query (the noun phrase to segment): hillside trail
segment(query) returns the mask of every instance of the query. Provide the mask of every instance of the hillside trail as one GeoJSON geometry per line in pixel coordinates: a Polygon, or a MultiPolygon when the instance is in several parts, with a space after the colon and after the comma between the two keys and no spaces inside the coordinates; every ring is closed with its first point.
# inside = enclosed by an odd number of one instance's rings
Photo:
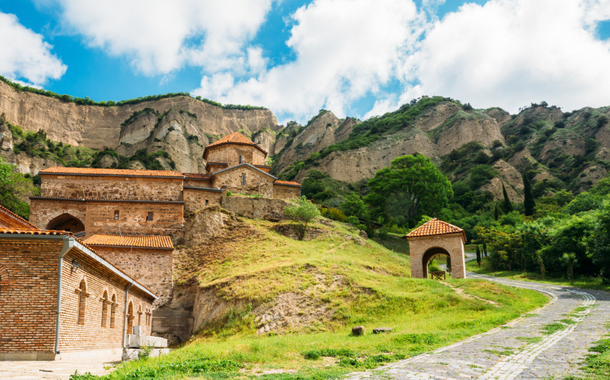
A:
{"type": "Polygon", "coordinates": [[[584,290],[571,287],[503,279],[468,272],[468,277],[490,280],[509,286],[536,290],[551,297],[549,304],[528,314],[499,327],[435,351],[416,356],[369,371],[349,374],[346,380],[373,379],[475,379],[486,380],[539,379],[552,378],[561,379],[566,376],[582,374],[580,370],[584,358],[595,341],[603,338],[608,332],[606,324],[610,319],[610,293],[596,290],[584,290]],[[548,334],[543,334],[544,327],[553,323],[558,330],[548,334]]]}

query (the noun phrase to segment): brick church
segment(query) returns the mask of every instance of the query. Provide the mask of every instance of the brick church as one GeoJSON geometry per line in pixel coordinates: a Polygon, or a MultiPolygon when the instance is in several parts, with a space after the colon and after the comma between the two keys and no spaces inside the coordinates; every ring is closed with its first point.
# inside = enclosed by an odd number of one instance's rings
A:
{"type": "Polygon", "coordinates": [[[207,174],[183,173],[172,171],[52,167],[39,172],[41,179],[41,196],[31,198],[30,221],[25,221],[4,208],[0,214],[0,337],[0,361],[18,358],[53,359],[61,352],[94,350],[122,347],[124,335],[137,325],[150,335],[153,303],[160,297],[168,297],[172,287],[172,236],[183,228],[185,217],[206,206],[221,204],[222,197],[229,192],[236,194],[259,195],[266,198],[290,199],[300,196],[301,185],[295,182],[280,181],[270,173],[270,167],[266,165],[267,152],[240,133],[233,133],[204,148],[207,174]],[[25,310],[28,303],[34,304],[31,315],[25,310]],[[27,289],[34,289],[26,297],[27,289]]]}

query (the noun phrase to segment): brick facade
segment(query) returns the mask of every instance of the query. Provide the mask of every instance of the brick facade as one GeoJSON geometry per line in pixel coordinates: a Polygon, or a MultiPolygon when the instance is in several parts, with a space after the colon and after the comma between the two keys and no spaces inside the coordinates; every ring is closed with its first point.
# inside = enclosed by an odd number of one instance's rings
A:
{"type": "Polygon", "coordinates": [[[273,198],[280,199],[291,199],[299,197],[301,194],[301,187],[274,184],[273,189],[273,198]]]}
{"type": "Polygon", "coordinates": [[[96,251],[131,277],[150,289],[160,298],[168,296],[171,292],[173,284],[172,268],[173,264],[173,250],[169,249],[142,248],[138,247],[131,248],[119,247],[106,247],[92,245],[96,251]]]}
{"type": "MultiPolygon", "coordinates": [[[[58,262],[65,240],[75,240],[66,236],[25,235],[17,237],[5,233],[0,235],[0,360],[29,360],[54,359],[57,309],[58,262]]],[[[116,269],[87,248],[76,244],[62,259],[62,286],[59,335],[59,351],[63,353],[94,350],[105,350],[122,347],[126,289],[134,281],[124,274],[120,275],[116,269]],[[114,322],[110,323],[114,311],[114,322]]],[[[137,285],[131,288],[129,298],[133,311],[132,326],[141,323],[143,334],[150,335],[152,323],[152,303],[155,298],[137,285]]]]}
{"type": "Polygon", "coordinates": [[[275,178],[259,170],[248,165],[243,165],[227,169],[222,172],[216,173],[212,178],[213,187],[221,189],[225,192],[230,191],[234,193],[253,194],[259,194],[264,197],[273,198],[273,185],[275,178]],[[243,183],[245,179],[245,185],[243,183]]]}
{"type": "Polygon", "coordinates": [[[1,239],[0,244],[0,358],[6,353],[53,354],[55,338],[57,297],[58,255],[64,243],[60,241],[1,239]]]}
{"type": "MultiPolygon", "coordinates": [[[[266,165],[266,155],[257,148],[253,146],[232,144],[227,144],[210,148],[206,148],[206,157],[207,162],[216,163],[221,163],[225,164],[229,167],[235,166],[244,163],[248,163],[252,165],[266,165]],[[241,163],[239,158],[241,155],[241,163]]],[[[210,173],[213,173],[225,169],[220,166],[210,165],[210,173]]]]}
{"type": "Polygon", "coordinates": [[[223,192],[221,191],[216,191],[216,189],[200,188],[201,187],[190,188],[185,186],[183,192],[183,197],[185,204],[185,214],[189,215],[202,208],[209,205],[220,205],[223,192]]]}
{"type": "Polygon", "coordinates": [[[33,198],[32,197],[30,205],[30,214],[29,221],[41,229],[58,229],[55,222],[64,215],[69,215],[79,220],[84,224],[86,219],[87,206],[85,201],[79,200],[49,200],[33,198]]]}
{"type": "Polygon", "coordinates": [[[183,177],[173,177],[161,178],[157,177],[99,176],[48,174],[41,170],[41,197],[79,199],[145,200],[168,201],[176,201],[181,199],[183,177]]]}

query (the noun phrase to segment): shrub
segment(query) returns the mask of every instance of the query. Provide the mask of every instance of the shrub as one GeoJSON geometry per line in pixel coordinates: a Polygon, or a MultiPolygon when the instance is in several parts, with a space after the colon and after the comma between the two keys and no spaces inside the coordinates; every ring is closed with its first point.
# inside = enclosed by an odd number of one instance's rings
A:
{"type": "Polygon", "coordinates": [[[301,222],[301,224],[299,240],[303,240],[306,234],[307,224],[311,222],[320,216],[320,212],[317,206],[310,201],[304,196],[299,199],[299,203],[291,206],[286,207],[284,211],[286,215],[292,217],[292,218],[301,222]]]}

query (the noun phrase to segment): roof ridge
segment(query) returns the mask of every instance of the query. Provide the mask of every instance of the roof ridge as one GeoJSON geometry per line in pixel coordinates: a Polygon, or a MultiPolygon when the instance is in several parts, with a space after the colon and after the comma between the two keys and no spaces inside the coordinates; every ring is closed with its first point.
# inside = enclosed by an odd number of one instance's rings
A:
{"type": "Polygon", "coordinates": [[[0,212],[2,212],[22,223],[23,223],[30,227],[31,228],[36,229],[39,227],[37,227],[24,218],[11,211],[7,208],[1,205],[0,206],[0,212]]]}

